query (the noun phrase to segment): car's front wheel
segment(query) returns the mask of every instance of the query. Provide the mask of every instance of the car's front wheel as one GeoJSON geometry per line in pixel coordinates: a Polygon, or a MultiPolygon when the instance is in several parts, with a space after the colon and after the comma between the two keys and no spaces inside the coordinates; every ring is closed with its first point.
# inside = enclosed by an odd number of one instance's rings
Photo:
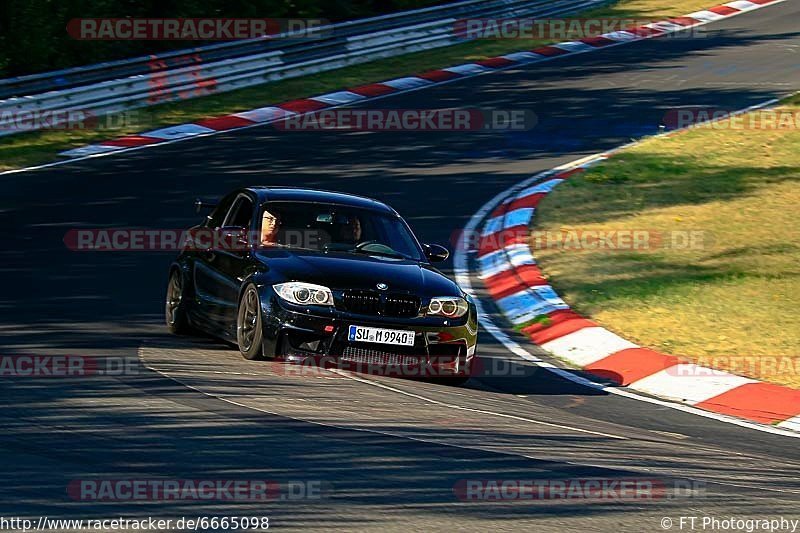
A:
{"type": "Polygon", "coordinates": [[[169,280],[167,290],[165,306],[165,318],[167,326],[170,332],[174,334],[183,334],[190,333],[190,327],[186,309],[186,302],[184,298],[183,279],[180,270],[172,270],[169,280]]]}
{"type": "Polygon", "coordinates": [[[240,302],[237,317],[237,341],[240,352],[245,359],[252,360],[260,360],[264,359],[262,346],[263,334],[262,317],[260,299],[257,288],[253,285],[249,285],[243,293],[240,302]]]}

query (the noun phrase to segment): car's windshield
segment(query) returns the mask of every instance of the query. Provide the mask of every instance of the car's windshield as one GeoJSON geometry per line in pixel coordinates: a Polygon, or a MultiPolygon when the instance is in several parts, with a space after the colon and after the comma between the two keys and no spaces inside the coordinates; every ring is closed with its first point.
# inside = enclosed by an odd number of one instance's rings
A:
{"type": "Polygon", "coordinates": [[[278,202],[266,202],[261,206],[258,222],[261,247],[277,246],[331,252],[355,253],[421,260],[420,251],[415,239],[404,223],[396,216],[365,209],[328,204],[305,202],[278,202]]]}

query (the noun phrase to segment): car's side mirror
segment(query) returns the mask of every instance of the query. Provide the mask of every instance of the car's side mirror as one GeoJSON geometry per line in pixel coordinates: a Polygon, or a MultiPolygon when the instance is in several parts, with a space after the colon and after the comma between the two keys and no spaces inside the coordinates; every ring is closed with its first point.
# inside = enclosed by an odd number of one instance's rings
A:
{"type": "Polygon", "coordinates": [[[250,245],[247,234],[247,228],[236,226],[225,226],[218,229],[218,238],[219,246],[225,249],[233,251],[241,251],[249,249],[250,245]]]}
{"type": "Polygon", "coordinates": [[[195,209],[198,214],[204,211],[210,211],[216,208],[217,204],[216,202],[208,201],[197,198],[194,203],[195,209]]]}
{"type": "Polygon", "coordinates": [[[425,255],[431,263],[442,262],[448,259],[449,255],[449,251],[442,246],[434,244],[424,244],[423,248],[425,255]]]}

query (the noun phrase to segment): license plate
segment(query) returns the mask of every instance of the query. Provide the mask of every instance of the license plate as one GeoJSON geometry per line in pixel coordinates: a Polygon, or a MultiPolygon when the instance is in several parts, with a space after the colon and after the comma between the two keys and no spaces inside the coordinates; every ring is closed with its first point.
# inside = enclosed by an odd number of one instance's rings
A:
{"type": "Polygon", "coordinates": [[[406,330],[395,330],[351,325],[349,329],[349,333],[348,337],[349,341],[374,343],[395,345],[408,346],[414,346],[415,332],[406,330]]]}

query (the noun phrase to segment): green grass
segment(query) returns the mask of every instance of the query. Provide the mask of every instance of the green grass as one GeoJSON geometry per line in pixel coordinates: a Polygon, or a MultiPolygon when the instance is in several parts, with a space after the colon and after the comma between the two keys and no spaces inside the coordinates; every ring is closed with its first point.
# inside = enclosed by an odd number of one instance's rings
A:
{"type": "MultiPolygon", "coordinates": [[[[632,341],[654,349],[778,383],[800,387],[800,234],[800,132],[797,128],[733,130],[724,123],[671,136],[649,139],[562,185],[540,203],[536,219],[537,230],[652,230],[660,232],[702,231],[703,245],[689,250],[655,248],[645,251],[601,251],[533,250],[536,257],[558,292],[577,310],[632,341]]],[[[800,114],[800,96],[786,101],[783,111],[800,114]]]]}
{"type": "MultiPolygon", "coordinates": [[[[498,40],[481,40],[429,51],[425,51],[344,68],[319,74],[266,84],[230,92],[136,110],[134,116],[135,122],[129,126],[113,129],[32,132],[0,138],[0,171],[53,161],[61,151],[123,135],[145,131],[149,129],[247,110],[293,99],[311,96],[351,86],[381,81],[417,72],[454,65],[541,46],[546,41],[498,40]]],[[[622,0],[612,5],[582,13],[579,17],[634,17],[647,19],[681,15],[714,4],[709,0],[682,0],[668,3],[661,0],[622,0]]]]}

